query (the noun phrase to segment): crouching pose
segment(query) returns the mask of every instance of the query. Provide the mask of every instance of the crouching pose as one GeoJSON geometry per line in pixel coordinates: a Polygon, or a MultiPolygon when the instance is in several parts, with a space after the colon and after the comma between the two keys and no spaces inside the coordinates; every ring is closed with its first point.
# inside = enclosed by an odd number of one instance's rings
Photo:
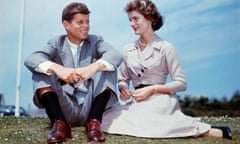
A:
{"type": "Polygon", "coordinates": [[[90,12],[86,5],[82,3],[74,2],[65,7],[62,13],[62,23],[67,33],[68,34],[58,36],[49,40],[45,46],[29,55],[25,61],[25,66],[33,73],[32,77],[34,84],[34,101],[37,106],[45,108],[52,125],[51,129],[52,129],[47,139],[47,143],[53,143],[62,142],[71,137],[71,126],[86,126],[87,136],[88,140],[91,141],[101,142],[105,140],[101,127],[102,115],[106,108],[110,107],[117,102],[116,92],[117,74],[117,68],[121,62],[122,58],[121,56],[111,45],[104,41],[102,37],[89,34],[89,14],[90,12]]]}

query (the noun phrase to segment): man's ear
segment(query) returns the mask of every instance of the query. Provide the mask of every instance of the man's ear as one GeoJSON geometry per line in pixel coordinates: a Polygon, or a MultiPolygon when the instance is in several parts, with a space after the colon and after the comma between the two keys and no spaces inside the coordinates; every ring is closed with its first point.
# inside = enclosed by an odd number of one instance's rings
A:
{"type": "Polygon", "coordinates": [[[64,19],[63,24],[64,27],[67,31],[69,27],[69,22],[65,20],[64,19]]]}

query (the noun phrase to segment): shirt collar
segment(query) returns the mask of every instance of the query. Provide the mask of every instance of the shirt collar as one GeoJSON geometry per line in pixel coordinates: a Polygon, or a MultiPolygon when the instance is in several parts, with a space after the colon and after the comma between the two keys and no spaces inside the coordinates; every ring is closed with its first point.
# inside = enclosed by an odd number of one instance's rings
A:
{"type": "MultiPolygon", "coordinates": [[[[153,48],[160,49],[161,47],[162,39],[157,35],[155,35],[155,39],[150,43],[149,48],[150,46],[153,50],[153,48]]],[[[139,45],[139,41],[138,43],[139,39],[137,39],[133,44],[133,46],[128,50],[132,51],[137,50],[140,46],[139,45]]]]}
{"type": "Polygon", "coordinates": [[[81,45],[77,45],[73,43],[69,40],[69,37],[67,40],[71,48],[76,49],[79,47],[83,47],[82,46],[84,42],[83,40],[80,44],[81,45]]]}

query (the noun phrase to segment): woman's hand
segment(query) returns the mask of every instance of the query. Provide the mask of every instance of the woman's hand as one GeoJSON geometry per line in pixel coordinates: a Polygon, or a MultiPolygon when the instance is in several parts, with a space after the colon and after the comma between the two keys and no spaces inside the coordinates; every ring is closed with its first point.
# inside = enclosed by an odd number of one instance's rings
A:
{"type": "Polygon", "coordinates": [[[126,101],[127,100],[132,96],[132,92],[127,88],[121,88],[120,93],[120,97],[122,101],[126,101]]]}
{"type": "Polygon", "coordinates": [[[139,101],[143,101],[147,99],[151,96],[156,93],[156,86],[152,85],[154,86],[149,86],[142,88],[137,89],[137,90],[132,93],[132,96],[134,99],[135,100],[139,102],[139,101]]]}

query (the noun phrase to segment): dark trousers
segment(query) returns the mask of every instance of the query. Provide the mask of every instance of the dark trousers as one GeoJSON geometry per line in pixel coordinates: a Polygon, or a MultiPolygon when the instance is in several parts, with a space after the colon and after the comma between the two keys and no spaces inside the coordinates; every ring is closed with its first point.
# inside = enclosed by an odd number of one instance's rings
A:
{"type": "MultiPolygon", "coordinates": [[[[57,120],[61,120],[67,123],[67,122],[64,115],[63,116],[62,108],[61,108],[59,103],[57,94],[53,91],[47,91],[41,95],[38,96],[39,100],[45,109],[48,116],[50,120],[52,125],[57,120]]],[[[111,90],[107,89],[101,93],[97,96],[93,102],[88,118],[88,120],[94,119],[98,119],[100,121],[102,120],[102,116],[103,114],[108,101],[111,95],[111,90]]]]}

